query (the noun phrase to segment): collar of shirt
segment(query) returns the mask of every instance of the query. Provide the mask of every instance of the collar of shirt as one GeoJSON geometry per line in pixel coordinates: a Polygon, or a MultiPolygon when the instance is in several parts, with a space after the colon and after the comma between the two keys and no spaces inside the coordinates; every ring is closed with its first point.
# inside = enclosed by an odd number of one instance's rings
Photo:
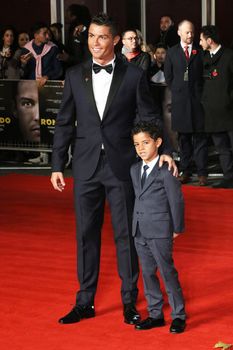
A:
{"type": "Polygon", "coordinates": [[[153,169],[156,164],[157,163],[159,159],[159,155],[151,161],[147,163],[146,164],[143,160],[141,170],[141,175],[142,175],[144,171],[143,166],[146,165],[150,168],[147,169],[147,177],[153,169]]]}
{"type": "Polygon", "coordinates": [[[210,50],[210,55],[214,55],[220,50],[221,46],[222,45],[218,45],[218,47],[214,50],[210,50]]]}
{"type": "Polygon", "coordinates": [[[193,44],[192,43],[188,45],[184,43],[181,41],[180,44],[184,52],[186,46],[187,47],[188,46],[189,57],[190,55],[191,57],[192,49],[193,44]]]}

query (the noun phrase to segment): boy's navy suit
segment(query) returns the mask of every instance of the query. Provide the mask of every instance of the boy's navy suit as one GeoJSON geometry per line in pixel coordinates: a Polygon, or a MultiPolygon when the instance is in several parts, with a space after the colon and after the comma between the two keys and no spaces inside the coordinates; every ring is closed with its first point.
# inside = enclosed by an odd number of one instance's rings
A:
{"type": "Polygon", "coordinates": [[[135,238],[135,243],[142,267],[144,284],[144,289],[148,304],[149,316],[155,318],[163,318],[163,313],[162,309],[163,303],[163,297],[160,288],[158,279],[155,273],[158,267],[162,276],[168,296],[170,305],[172,309],[172,319],[178,318],[185,319],[184,301],[176,270],[174,266],[172,255],[173,241],[173,232],[179,233],[184,231],[184,203],[179,181],[169,172],[166,165],[159,169],[158,161],[148,176],[143,187],[141,185],[141,173],[142,161],[131,166],[131,176],[135,193],[135,200],[132,231],[135,238]]]}

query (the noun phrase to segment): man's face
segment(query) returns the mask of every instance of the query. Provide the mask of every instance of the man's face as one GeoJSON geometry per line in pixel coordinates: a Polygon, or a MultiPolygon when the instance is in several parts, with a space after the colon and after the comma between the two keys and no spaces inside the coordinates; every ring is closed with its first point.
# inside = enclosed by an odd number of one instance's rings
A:
{"type": "Polygon", "coordinates": [[[49,40],[49,35],[48,28],[44,27],[46,28],[41,28],[39,31],[34,34],[34,37],[37,42],[38,43],[43,44],[48,42],[49,40]]]}
{"type": "Polygon", "coordinates": [[[119,36],[117,36],[113,37],[109,27],[104,25],[100,26],[92,23],[89,28],[88,35],[88,46],[94,60],[100,64],[104,65],[110,61],[114,58],[114,46],[118,43],[119,39],[119,36]]]}
{"type": "Polygon", "coordinates": [[[181,40],[183,43],[188,45],[192,43],[193,42],[194,34],[194,28],[192,24],[193,23],[188,22],[184,22],[181,26],[178,31],[178,35],[180,36],[181,40]]]}
{"type": "Polygon", "coordinates": [[[211,46],[210,48],[209,39],[210,38],[206,39],[205,38],[201,32],[200,36],[200,40],[199,43],[203,50],[210,50],[211,46]]]}
{"type": "Polygon", "coordinates": [[[132,52],[136,51],[139,45],[139,40],[137,34],[133,31],[127,31],[124,35],[123,39],[122,37],[122,42],[125,47],[130,51],[128,52],[132,52]]]}
{"type": "Polygon", "coordinates": [[[162,18],[161,16],[160,23],[160,30],[163,31],[167,31],[172,24],[171,18],[167,16],[163,16],[162,18]]]}
{"type": "Polygon", "coordinates": [[[23,136],[24,140],[31,142],[40,142],[40,134],[39,115],[38,92],[36,81],[20,81],[18,84],[16,100],[16,115],[19,121],[20,130],[23,136]]]}
{"type": "Polygon", "coordinates": [[[145,132],[139,132],[139,133],[133,136],[133,140],[136,151],[139,157],[147,163],[148,162],[152,161],[158,154],[158,149],[162,142],[162,141],[161,137],[156,140],[155,140],[150,137],[149,133],[145,132]]]}
{"type": "Polygon", "coordinates": [[[156,61],[160,63],[164,63],[165,61],[166,54],[166,50],[163,48],[157,48],[154,54],[154,57],[156,61]]]}

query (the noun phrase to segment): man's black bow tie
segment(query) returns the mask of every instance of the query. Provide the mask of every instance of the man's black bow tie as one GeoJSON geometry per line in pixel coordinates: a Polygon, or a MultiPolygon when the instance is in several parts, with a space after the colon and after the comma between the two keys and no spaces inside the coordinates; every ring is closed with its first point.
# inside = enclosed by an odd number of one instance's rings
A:
{"type": "Polygon", "coordinates": [[[107,65],[103,66],[99,65],[94,63],[93,65],[93,69],[94,73],[99,73],[101,69],[103,69],[110,74],[112,73],[113,69],[113,68],[112,64],[107,65]]]}

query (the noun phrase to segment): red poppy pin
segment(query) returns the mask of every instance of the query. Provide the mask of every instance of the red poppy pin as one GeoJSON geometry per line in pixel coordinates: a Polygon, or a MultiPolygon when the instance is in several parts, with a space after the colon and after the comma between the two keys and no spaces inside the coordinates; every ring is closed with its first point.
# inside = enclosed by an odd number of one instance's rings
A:
{"type": "Polygon", "coordinates": [[[197,50],[193,49],[195,50],[192,50],[192,54],[195,55],[197,54],[197,50]]]}
{"type": "Polygon", "coordinates": [[[219,74],[217,70],[218,69],[214,69],[211,73],[212,77],[217,77],[219,74]]]}

